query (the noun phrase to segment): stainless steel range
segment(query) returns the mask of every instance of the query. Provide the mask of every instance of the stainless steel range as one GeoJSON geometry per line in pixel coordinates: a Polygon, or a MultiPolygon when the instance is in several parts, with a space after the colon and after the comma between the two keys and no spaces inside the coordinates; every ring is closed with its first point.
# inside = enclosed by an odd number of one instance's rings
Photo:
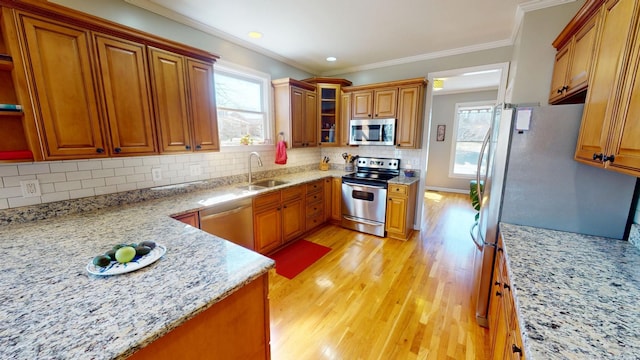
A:
{"type": "Polygon", "coordinates": [[[399,175],[400,159],[378,158],[357,158],[356,172],[342,176],[342,216],[341,225],[346,228],[383,237],[385,236],[385,218],[386,212],[388,180],[399,175]]]}

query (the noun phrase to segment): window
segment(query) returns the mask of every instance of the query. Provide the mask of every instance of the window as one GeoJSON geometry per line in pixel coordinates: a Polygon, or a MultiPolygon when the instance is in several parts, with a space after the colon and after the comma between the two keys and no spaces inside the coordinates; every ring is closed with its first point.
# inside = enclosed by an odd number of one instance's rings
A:
{"type": "Polygon", "coordinates": [[[477,170],[477,163],[484,138],[491,125],[494,103],[485,102],[481,103],[457,103],[455,115],[451,162],[449,172],[450,177],[475,177],[477,170]]]}
{"type": "Polygon", "coordinates": [[[270,87],[270,79],[268,75],[226,64],[215,66],[215,86],[219,136],[221,146],[234,146],[244,144],[266,144],[271,143],[268,98],[268,91],[270,87]]]}

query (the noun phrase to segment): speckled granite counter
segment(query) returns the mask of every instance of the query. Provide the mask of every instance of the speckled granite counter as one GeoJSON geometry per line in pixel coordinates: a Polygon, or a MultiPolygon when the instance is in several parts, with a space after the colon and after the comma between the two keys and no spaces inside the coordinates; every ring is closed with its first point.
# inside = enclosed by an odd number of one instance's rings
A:
{"type": "Polygon", "coordinates": [[[516,308],[522,332],[527,359],[640,359],[640,250],[626,241],[520,226],[502,223],[500,227],[508,260],[507,264],[516,300],[516,308]]]}
{"type": "MultiPolygon", "coordinates": [[[[120,359],[129,356],[137,349],[155,340],[269,270],[274,264],[271,259],[171,219],[169,215],[201,209],[219,202],[257,194],[252,192],[238,190],[235,185],[217,189],[200,191],[89,212],[24,223],[0,226],[0,249],[3,255],[0,264],[0,359],[120,359]],[[92,257],[105,251],[115,244],[136,242],[153,240],[166,246],[167,251],[163,258],[145,268],[128,274],[105,277],[89,275],[85,267],[92,257]]],[[[289,182],[288,186],[330,176],[330,172],[315,172],[278,177],[289,182]]]]}

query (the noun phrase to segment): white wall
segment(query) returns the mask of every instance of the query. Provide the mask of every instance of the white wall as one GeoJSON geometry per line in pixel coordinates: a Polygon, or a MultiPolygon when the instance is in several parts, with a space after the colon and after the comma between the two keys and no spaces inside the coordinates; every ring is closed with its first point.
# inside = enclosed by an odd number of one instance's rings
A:
{"type": "Polygon", "coordinates": [[[496,89],[491,91],[485,91],[433,96],[432,106],[430,139],[429,140],[428,167],[426,173],[425,187],[429,189],[454,190],[469,191],[469,178],[455,178],[449,176],[449,169],[451,158],[453,135],[453,129],[455,117],[455,108],[457,103],[484,101],[496,101],[498,94],[496,89]],[[441,142],[436,141],[436,127],[441,124],[446,126],[445,140],[441,142]]]}
{"type": "Polygon", "coordinates": [[[538,102],[542,105],[547,105],[556,51],[552,43],[570,20],[577,12],[584,2],[584,0],[574,2],[525,13],[513,49],[509,88],[512,90],[507,92],[506,101],[510,103],[533,103],[538,102]]]}

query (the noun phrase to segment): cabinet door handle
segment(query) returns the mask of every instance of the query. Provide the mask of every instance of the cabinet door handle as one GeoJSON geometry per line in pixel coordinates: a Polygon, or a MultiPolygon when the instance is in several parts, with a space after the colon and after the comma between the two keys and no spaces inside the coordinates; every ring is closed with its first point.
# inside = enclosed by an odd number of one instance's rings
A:
{"type": "Polygon", "coordinates": [[[185,146],[186,150],[190,150],[191,148],[191,146],[189,145],[187,145],[185,146]]]}
{"type": "Polygon", "coordinates": [[[498,286],[502,284],[498,281],[495,281],[494,285],[498,285],[498,286]]]}
{"type": "Polygon", "coordinates": [[[203,147],[199,144],[200,145],[196,145],[196,149],[199,150],[203,147]]]}
{"type": "Polygon", "coordinates": [[[117,147],[114,149],[115,154],[116,153],[120,153],[122,150],[121,148],[117,147]]]}
{"type": "Polygon", "coordinates": [[[518,345],[512,344],[512,351],[513,353],[517,353],[522,354],[522,349],[517,346],[518,345]]]}
{"type": "Polygon", "coordinates": [[[503,288],[507,290],[510,290],[510,286],[509,285],[505,283],[504,285],[503,283],[503,288]]]}
{"type": "Polygon", "coordinates": [[[496,296],[502,296],[502,293],[498,291],[496,292],[496,296]]]}
{"type": "Polygon", "coordinates": [[[104,149],[102,148],[98,148],[97,147],[96,152],[100,154],[104,153],[104,149]]]}
{"type": "Polygon", "coordinates": [[[606,156],[605,155],[602,159],[603,162],[607,162],[608,161],[612,163],[614,162],[615,158],[616,157],[612,154],[613,155],[606,156]]]}
{"type": "Polygon", "coordinates": [[[559,88],[558,90],[557,88],[557,94],[562,94],[563,90],[563,88],[559,88]]]}
{"type": "Polygon", "coordinates": [[[602,153],[598,154],[594,153],[592,159],[594,160],[598,160],[603,161],[603,159],[604,155],[602,153]]]}

